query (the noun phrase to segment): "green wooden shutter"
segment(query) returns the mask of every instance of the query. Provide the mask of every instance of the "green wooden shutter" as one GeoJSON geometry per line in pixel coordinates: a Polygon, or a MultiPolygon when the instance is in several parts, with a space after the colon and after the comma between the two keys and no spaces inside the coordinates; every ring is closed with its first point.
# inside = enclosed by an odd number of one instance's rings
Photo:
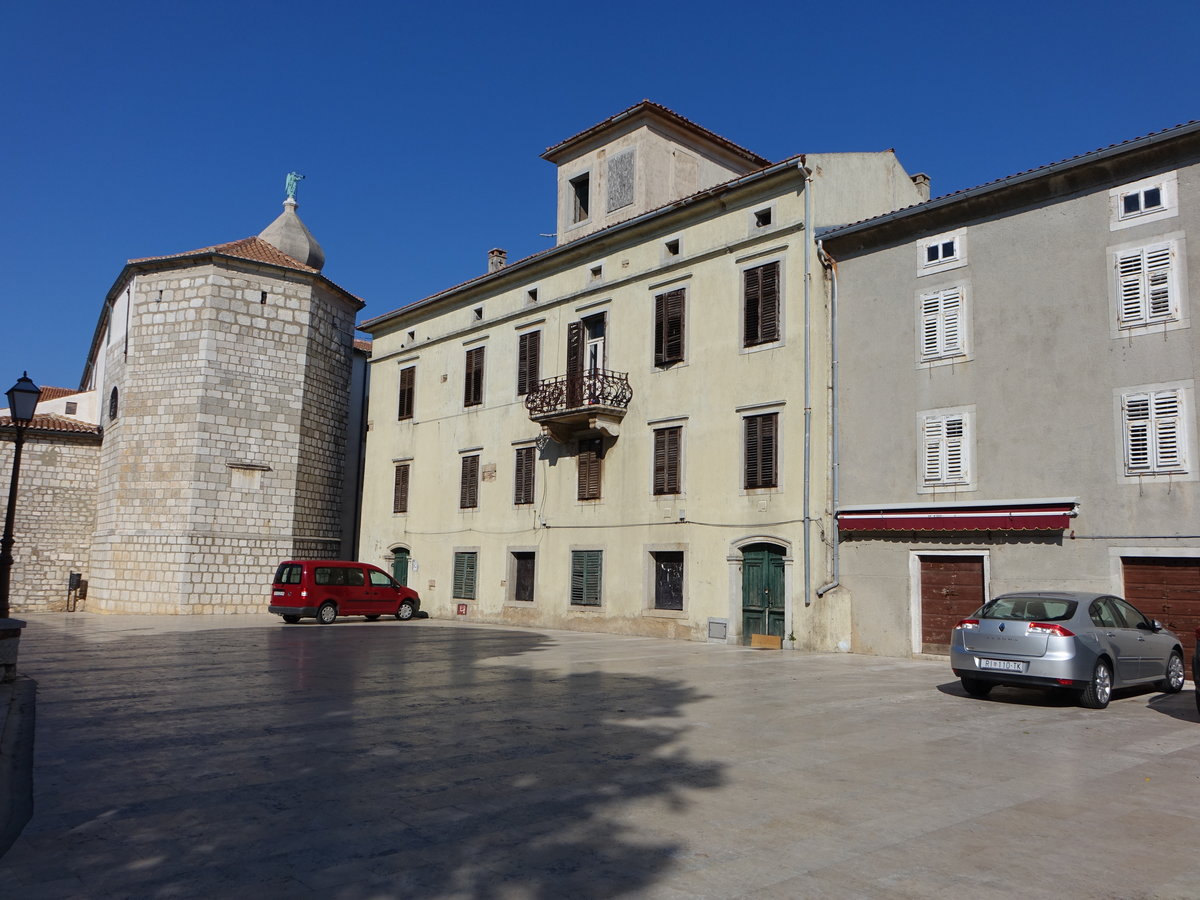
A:
{"type": "Polygon", "coordinates": [[[476,576],[477,554],[473,552],[456,552],[454,556],[453,587],[453,599],[476,599],[476,576]]]}
{"type": "Polygon", "coordinates": [[[460,508],[475,508],[478,504],[479,469],[479,459],[477,455],[462,457],[460,489],[460,508]]]}
{"type": "Polygon", "coordinates": [[[601,602],[602,551],[596,550],[572,551],[571,596],[571,605],[599,606],[601,602]]]}

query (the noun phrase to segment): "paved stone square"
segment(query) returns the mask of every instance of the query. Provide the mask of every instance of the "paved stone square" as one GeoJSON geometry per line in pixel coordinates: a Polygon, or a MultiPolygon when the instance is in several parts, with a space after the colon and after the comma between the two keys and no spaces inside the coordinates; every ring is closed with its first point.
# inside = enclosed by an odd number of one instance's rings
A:
{"type": "Polygon", "coordinates": [[[271,616],[156,617],[80,614],[31,616],[21,644],[21,672],[39,682],[34,817],[0,866],[0,896],[25,898],[492,898],[711,897],[1191,898],[1200,894],[1200,728],[1190,683],[1181,696],[1125,692],[1106,711],[1087,711],[1051,695],[998,689],[987,702],[966,698],[943,661],[803,654],[664,640],[423,621],[284,625],[271,616]]]}

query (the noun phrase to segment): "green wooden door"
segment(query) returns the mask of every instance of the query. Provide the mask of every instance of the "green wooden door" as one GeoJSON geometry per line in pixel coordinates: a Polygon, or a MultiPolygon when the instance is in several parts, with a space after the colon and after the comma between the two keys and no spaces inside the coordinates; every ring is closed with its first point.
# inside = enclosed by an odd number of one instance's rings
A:
{"type": "Polygon", "coordinates": [[[409,550],[402,548],[398,548],[393,551],[394,555],[392,566],[392,574],[394,579],[401,585],[407,586],[407,581],[409,562],[409,550]]]}
{"type": "Polygon", "coordinates": [[[752,634],[760,634],[784,637],[785,609],[784,550],[776,545],[756,544],[743,549],[742,580],[743,613],[742,632],[743,641],[748,643],[752,634]]]}

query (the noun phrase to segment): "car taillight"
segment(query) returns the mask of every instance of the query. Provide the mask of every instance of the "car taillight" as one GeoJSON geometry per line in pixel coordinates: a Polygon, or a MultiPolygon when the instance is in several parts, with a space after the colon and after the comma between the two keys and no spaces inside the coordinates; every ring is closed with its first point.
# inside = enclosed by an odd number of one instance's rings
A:
{"type": "Polygon", "coordinates": [[[1043,634],[1062,637],[1071,637],[1075,634],[1067,629],[1059,625],[1048,623],[1039,623],[1035,622],[1029,624],[1027,630],[1027,634],[1043,634]]]}
{"type": "Polygon", "coordinates": [[[954,628],[954,630],[974,630],[979,628],[979,619],[962,619],[954,628]]]}
{"type": "Polygon", "coordinates": [[[305,598],[307,597],[307,590],[301,590],[300,593],[300,597],[305,598]]]}

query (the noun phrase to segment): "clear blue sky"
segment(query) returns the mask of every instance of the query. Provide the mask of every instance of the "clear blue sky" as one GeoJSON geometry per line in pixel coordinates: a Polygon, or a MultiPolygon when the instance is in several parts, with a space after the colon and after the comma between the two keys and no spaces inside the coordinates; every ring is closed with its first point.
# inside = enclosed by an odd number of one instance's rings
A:
{"type": "Polygon", "coordinates": [[[0,141],[4,304],[0,313],[0,391],[27,369],[40,385],[77,386],[104,296],[128,258],[174,253],[257,234],[279,213],[286,172],[301,171],[300,214],[326,251],[325,275],[368,301],[363,318],[389,311],[483,272],[488,248],[506,247],[512,260],[549,246],[554,224],[554,170],[538,156],[547,147],[641,100],[651,99],[770,159],[817,151],[895,150],[908,171],[930,173],[936,196],[1200,117],[1200,2],[1161,0],[1150,8],[1107,0],[948,4],[877,2],[807,4],[645,3],[312,2],[63,2],[5,3],[0,16],[0,66],[8,124],[0,141]]]}

